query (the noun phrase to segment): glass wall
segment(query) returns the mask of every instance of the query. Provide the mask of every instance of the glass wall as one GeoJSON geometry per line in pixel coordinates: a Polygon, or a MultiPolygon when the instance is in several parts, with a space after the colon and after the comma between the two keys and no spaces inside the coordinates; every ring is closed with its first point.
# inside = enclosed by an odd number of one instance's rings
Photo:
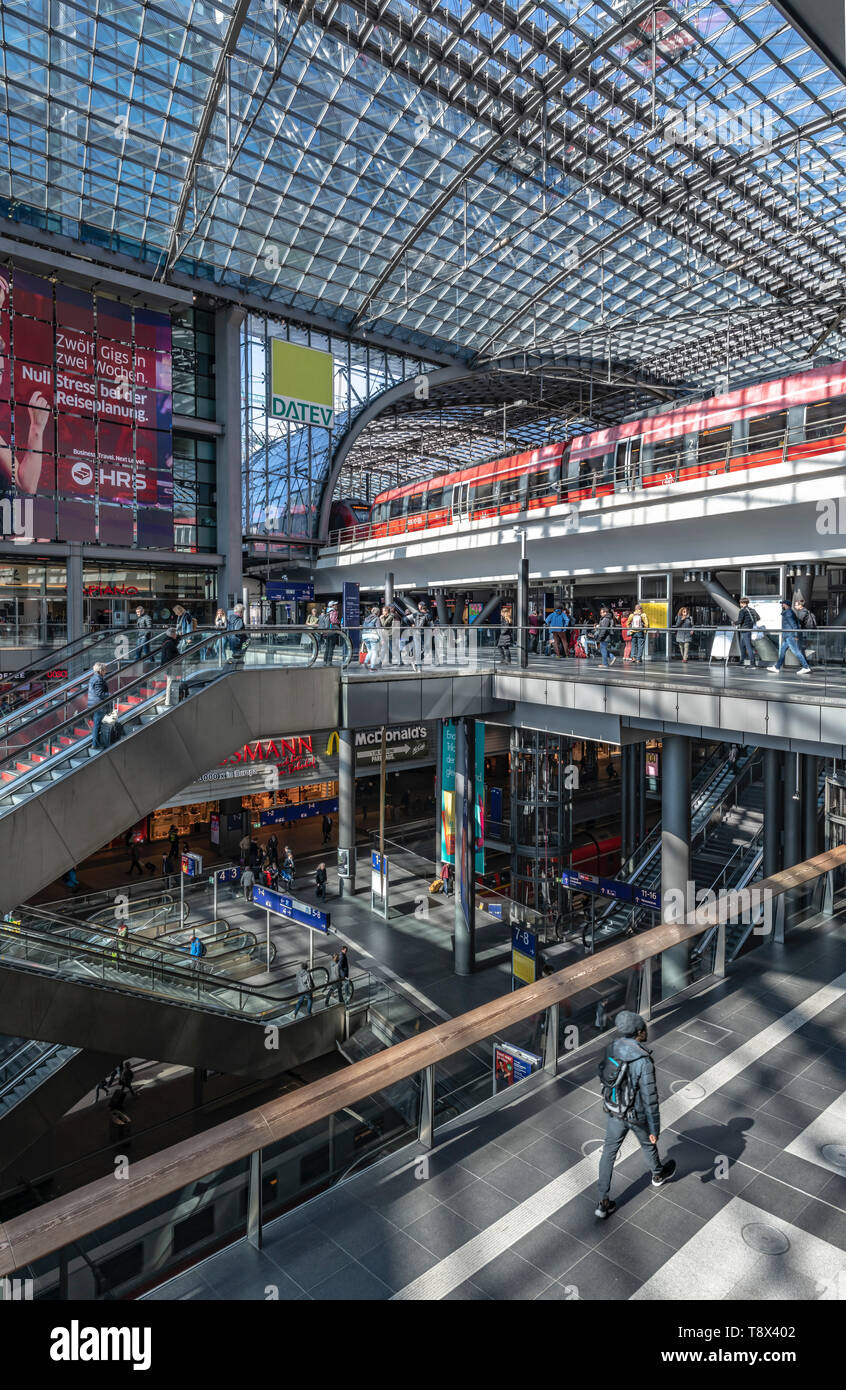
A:
{"type": "Polygon", "coordinates": [[[173,389],[173,413],[209,420],[215,419],[215,375],[214,315],[208,312],[196,309],[186,309],[172,315],[173,389]]]}
{"type": "Polygon", "coordinates": [[[174,433],[174,548],[181,551],[211,553],[217,550],[216,469],[216,440],[174,433]]]}
{"type": "Polygon", "coordinates": [[[432,368],[419,360],[258,316],[249,315],[242,331],[242,390],[244,470],[244,531],[251,536],[314,537],[325,483],[332,454],[350,422],[368,402],[393,385],[432,368]],[[333,430],[268,417],[267,402],[271,336],[334,355],[334,426],[333,430]]]}

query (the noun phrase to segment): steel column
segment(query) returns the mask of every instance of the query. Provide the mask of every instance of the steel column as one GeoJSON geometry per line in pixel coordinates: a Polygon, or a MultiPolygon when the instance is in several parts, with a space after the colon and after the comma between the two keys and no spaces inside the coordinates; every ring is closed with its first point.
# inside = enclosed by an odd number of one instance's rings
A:
{"type": "MultiPolygon", "coordinates": [[[[662,745],[662,858],[661,862],[662,916],[664,921],[684,921],[690,874],[690,744],[686,737],[679,735],[665,735],[662,745]]],[[[662,963],[662,996],[682,990],[689,982],[690,944],[685,942],[665,953],[662,963]]]]}
{"type": "Polygon", "coordinates": [[[764,752],[764,815],[763,838],[763,875],[768,878],[780,870],[780,847],[782,823],[782,754],[779,750],[767,748],[764,752]]]}
{"type": "Polygon", "coordinates": [[[262,1249],[262,1151],[259,1149],[250,1154],[249,1162],[247,1215],[247,1240],[256,1249],[262,1249]]]}
{"type": "Polygon", "coordinates": [[[338,789],[338,850],[348,850],[349,856],[350,875],[348,879],[339,879],[339,891],[342,896],[352,896],[355,891],[355,757],[354,734],[352,730],[341,728],[339,732],[338,750],[339,754],[338,789]]]}

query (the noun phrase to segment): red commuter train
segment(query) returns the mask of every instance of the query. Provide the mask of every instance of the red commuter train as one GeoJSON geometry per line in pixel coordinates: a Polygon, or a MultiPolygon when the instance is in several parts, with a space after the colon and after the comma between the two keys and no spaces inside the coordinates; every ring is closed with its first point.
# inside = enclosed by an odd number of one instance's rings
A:
{"type": "Polygon", "coordinates": [[[502,517],[637,489],[661,487],[711,475],[762,467],[846,448],[846,363],[837,363],[660,412],[621,425],[385,491],[374,500],[368,524],[363,524],[363,504],[356,502],[354,516],[344,528],[329,525],[342,541],[382,537],[443,526],[458,518],[475,519],[502,517]]]}

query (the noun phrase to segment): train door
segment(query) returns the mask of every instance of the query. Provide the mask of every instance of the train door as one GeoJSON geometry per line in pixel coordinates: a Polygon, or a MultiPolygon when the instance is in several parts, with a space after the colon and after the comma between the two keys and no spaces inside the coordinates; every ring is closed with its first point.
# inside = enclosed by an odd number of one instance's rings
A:
{"type": "Polygon", "coordinates": [[[451,506],[453,519],[458,520],[466,518],[469,513],[469,495],[470,485],[467,481],[453,485],[452,492],[451,506]]]}

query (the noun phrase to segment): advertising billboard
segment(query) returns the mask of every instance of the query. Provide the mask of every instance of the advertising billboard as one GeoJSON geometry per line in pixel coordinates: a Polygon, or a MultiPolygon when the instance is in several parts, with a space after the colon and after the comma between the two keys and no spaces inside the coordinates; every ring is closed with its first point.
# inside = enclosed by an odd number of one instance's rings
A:
{"type": "Polygon", "coordinates": [[[268,412],[274,418],[331,430],[334,424],[334,360],[332,354],[292,343],[273,337],[270,341],[271,355],[268,412]]]}
{"type": "Polygon", "coordinates": [[[169,315],[40,278],[18,268],[0,267],[0,498],[31,500],[35,538],[173,548],[173,504],[171,331],[169,315]]]}

